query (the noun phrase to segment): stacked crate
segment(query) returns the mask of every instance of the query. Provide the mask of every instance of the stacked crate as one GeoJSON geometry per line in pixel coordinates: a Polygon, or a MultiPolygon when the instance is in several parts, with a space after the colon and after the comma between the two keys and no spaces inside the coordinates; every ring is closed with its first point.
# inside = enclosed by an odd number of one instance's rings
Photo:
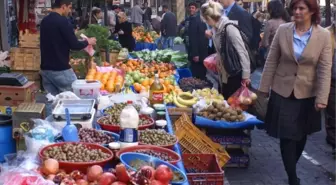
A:
{"type": "Polygon", "coordinates": [[[20,31],[19,47],[17,48],[11,48],[10,55],[10,57],[12,61],[12,72],[18,73],[22,73],[25,77],[26,76],[29,81],[34,81],[36,85],[38,85],[40,90],[41,79],[39,73],[41,60],[39,42],[39,34],[32,34],[27,31],[24,32],[20,31]]]}
{"type": "Polygon", "coordinates": [[[241,168],[245,168],[249,166],[250,159],[249,156],[249,149],[251,146],[251,135],[250,130],[253,128],[245,128],[243,129],[206,129],[206,133],[209,138],[216,143],[217,143],[224,147],[231,157],[225,167],[230,168],[230,167],[241,168]]]}

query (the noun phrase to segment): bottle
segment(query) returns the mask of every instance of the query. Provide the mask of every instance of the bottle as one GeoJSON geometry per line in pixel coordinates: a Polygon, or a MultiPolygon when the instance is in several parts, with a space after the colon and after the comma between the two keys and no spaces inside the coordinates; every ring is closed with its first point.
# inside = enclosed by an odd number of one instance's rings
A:
{"type": "Polygon", "coordinates": [[[153,83],[150,87],[150,89],[149,100],[151,105],[158,104],[163,104],[164,90],[164,86],[160,83],[159,76],[158,74],[155,74],[155,79],[153,83]]]}
{"type": "Polygon", "coordinates": [[[139,115],[137,111],[133,106],[133,102],[131,101],[127,101],[127,106],[121,111],[120,118],[120,125],[121,129],[119,143],[120,141],[120,148],[126,148],[124,147],[134,146],[138,145],[138,133],[139,119],[139,115]]]}

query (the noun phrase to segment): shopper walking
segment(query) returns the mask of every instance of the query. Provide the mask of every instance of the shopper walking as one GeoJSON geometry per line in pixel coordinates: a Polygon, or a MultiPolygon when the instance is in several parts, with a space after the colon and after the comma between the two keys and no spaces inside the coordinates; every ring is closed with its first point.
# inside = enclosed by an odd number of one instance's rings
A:
{"type": "Polygon", "coordinates": [[[330,87],[332,59],[332,46],[330,38],[330,33],[319,25],[320,19],[320,11],[316,0],[292,0],[290,6],[291,11],[293,12],[294,22],[284,24],[279,27],[274,37],[266,62],[259,87],[259,91],[267,97],[270,91],[270,97],[265,122],[265,126],[268,134],[273,137],[280,138],[280,146],[283,163],[288,176],[290,185],[299,185],[300,181],[297,176],[296,169],[296,165],[304,149],[308,135],[321,130],[321,112],[319,111],[327,107],[330,87]]]}
{"type": "Polygon", "coordinates": [[[266,49],[266,57],[275,34],[279,26],[285,23],[290,21],[288,19],[287,21],[284,17],[286,11],[281,1],[277,0],[273,0],[275,1],[270,1],[267,6],[267,9],[270,16],[270,18],[266,23],[264,30],[264,35],[261,43],[262,47],[266,49]]]}
{"type": "Polygon", "coordinates": [[[153,19],[151,19],[152,15],[152,10],[149,6],[148,8],[148,4],[146,1],[144,4],[144,10],[143,21],[145,29],[150,31],[151,30],[152,30],[151,20],[153,19]]]}
{"type": "Polygon", "coordinates": [[[333,8],[334,18],[333,23],[328,29],[330,32],[330,36],[332,44],[333,57],[332,74],[332,78],[329,96],[328,105],[326,109],[326,125],[325,123],[327,136],[326,139],[327,143],[333,148],[333,155],[335,155],[335,151],[336,129],[336,120],[335,115],[336,109],[335,111],[336,103],[336,48],[335,50],[336,42],[336,7],[333,8]]]}
{"type": "Polygon", "coordinates": [[[206,25],[201,19],[200,15],[198,11],[198,7],[197,3],[192,2],[188,4],[190,16],[184,21],[184,36],[185,42],[187,49],[188,54],[188,58],[191,64],[191,67],[192,75],[200,79],[206,79],[206,69],[203,63],[204,59],[208,56],[208,40],[205,35],[205,31],[207,30],[207,26],[206,25]]]}
{"type": "Polygon", "coordinates": [[[101,25],[102,23],[103,14],[100,8],[97,7],[93,7],[92,10],[91,18],[91,22],[90,24],[90,20],[89,16],[85,19],[80,27],[80,29],[84,29],[88,28],[88,25],[91,24],[97,24],[101,25]]]}
{"type": "Polygon", "coordinates": [[[234,24],[234,22],[230,21],[226,16],[222,16],[223,7],[217,2],[210,1],[202,5],[201,10],[201,15],[208,25],[213,27],[213,36],[212,36],[217,53],[216,57],[217,61],[217,68],[221,90],[222,94],[227,98],[231,96],[234,92],[240,88],[242,84],[247,86],[250,82],[250,59],[239,30],[235,26],[227,24],[234,24]],[[239,56],[239,61],[242,67],[242,71],[234,76],[230,76],[227,71],[224,65],[224,55],[229,54],[225,52],[227,44],[222,42],[222,38],[225,33],[226,37],[226,41],[231,43],[232,46],[239,56]]]}
{"type": "Polygon", "coordinates": [[[70,91],[72,90],[71,86],[73,81],[77,80],[76,76],[69,63],[70,54],[70,50],[79,50],[83,49],[89,45],[96,45],[96,38],[90,38],[85,41],[78,41],[74,33],[73,27],[69,22],[66,17],[71,12],[72,4],[72,0],[56,0],[53,5],[53,9],[51,13],[44,18],[41,23],[40,32],[40,39],[41,61],[41,69],[42,83],[45,90],[53,95],[56,95],[64,91],[70,91]]]}
{"type": "Polygon", "coordinates": [[[119,41],[122,47],[127,48],[129,52],[133,51],[135,47],[135,40],[132,35],[132,27],[131,23],[128,22],[127,15],[123,12],[119,12],[118,15],[119,23],[115,30],[119,37],[119,41]]]}
{"type": "Polygon", "coordinates": [[[143,16],[145,12],[142,10],[140,6],[138,1],[137,0],[135,1],[135,5],[131,10],[131,23],[132,23],[134,27],[142,26],[143,24],[143,16]]]}
{"type": "Polygon", "coordinates": [[[264,30],[264,36],[261,42],[262,47],[266,48],[267,50],[268,51],[273,39],[276,32],[281,24],[283,24],[287,22],[289,22],[289,20],[285,20],[284,17],[286,11],[284,7],[281,2],[282,1],[277,0],[275,1],[270,1],[267,5],[267,10],[270,15],[270,18],[266,23],[264,30]]]}
{"type": "Polygon", "coordinates": [[[170,11],[169,10],[167,5],[163,5],[163,9],[164,15],[162,20],[161,21],[161,40],[163,48],[163,49],[172,48],[174,47],[174,39],[177,35],[177,19],[175,15],[175,14],[170,11]]]}

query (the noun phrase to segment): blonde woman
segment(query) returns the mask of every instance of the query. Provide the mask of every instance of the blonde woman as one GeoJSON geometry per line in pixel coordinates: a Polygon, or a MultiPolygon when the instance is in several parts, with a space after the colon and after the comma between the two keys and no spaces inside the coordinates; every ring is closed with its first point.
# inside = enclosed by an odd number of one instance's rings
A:
{"type": "Polygon", "coordinates": [[[217,54],[217,68],[219,75],[219,80],[222,93],[227,98],[231,96],[236,90],[240,88],[242,84],[247,86],[250,82],[250,59],[239,30],[235,26],[229,24],[235,24],[234,22],[229,20],[227,17],[222,15],[223,9],[221,4],[213,1],[209,1],[209,2],[202,5],[201,10],[201,14],[202,18],[208,25],[212,27],[213,34],[212,39],[213,39],[217,54]],[[229,67],[224,65],[226,63],[231,61],[224,61],[224,56],[228,54],[225,52],[226,48],[226,43],[222,43],[222,37],[224,31],[226,36],[226,41],[230,43],[231,51],[234,50],[239,57],[239,61],[241,66],[241,70],[237,73],[233,75],[228,73],[229,67]]]}
{"type": "Polygon", "coordinates": [[[119,12],[117,16],[119,21],[119,23],[116,27],[116,28],[115,32],[118,33],[120,43],[123,48],[127,48],[130,52],[134,50],[135,46],[135,40],[132,35],[132,25],[128,21],[127,14],[126,16],[125,12],[119,12]]]}

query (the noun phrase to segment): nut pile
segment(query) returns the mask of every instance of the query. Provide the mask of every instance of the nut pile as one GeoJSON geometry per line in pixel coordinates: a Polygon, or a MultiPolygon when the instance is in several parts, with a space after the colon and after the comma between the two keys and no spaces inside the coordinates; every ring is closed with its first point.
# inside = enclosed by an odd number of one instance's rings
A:
{"type": "Polygon", "coordinates": [[[81,142],[93,143],[100,144],[106,144],[110,143],[114,141],[114,138],[110,135],[101,131],[95,129],[87,128],[81,128],[79,132],[79,137],[81,142]]]}
{"type": "Polygon", "coordinates": [[[175,159],[166,153],[159,152],[148,150],[137,150],[134,152],[146,154],[157,158],[161,159],[165,161],[172,161],[175,159]]]}
{"type": "Polygon", "coordinates": [[[202,110],[198,113],[198,115],[215,121],[224,121],[233,122],[244,121],[245,119],[245,117],[242,110],[238,109],[234,109],[230,107],[227,107],[223,104],[221,104],[214,102],[210,106],[202,110]]]}
{"type": "MultiPolygon", "coordinates": [[[[98,122],[102,124],[106,124],[116,126],[120,126],[119,116],[118,114],[118,119],[116,119],[116,116],[111,115],[109,116],[105,116],[99,119],[98,122]]],[[[139,126],[142,126],[147,125],[151,123],[151,120],[144,116],[140,116],[139,122],[139,126]]]]}
{"type": "Polygon", "coordinates": [[[55,159],[59,161],[70,162],[93,162],[102,161],[110,157],[110,154],[104,153],[102,150],[98,149],[90,149],[85,146],[81,144],[73,144],[69,143],[61,146],[55,146],[47,148],[43,153],[43,155],[47,158],[51,158],[55,159]]]}
{"type": "Polygon", "coordinates": [[[205,88],[210,87],[210,84],[206,81],[192,77],[187,77],[189,78],[182,78],[179,82],[180,85],[179,85],[182,90],[186,92],[187,91],[193,91],[195,89],[201,89],[205,88]]]}
{"type": "Polygon", "coordinates": [[[142,143],[151,145],[164,146],[171,145],[175,143],[176,141],[176,137],[166,132],[165,130],[161,129],[145,129],[147,130],[139,131],[139,142],[142,143]]]}
{"type": "MultiPolygon", "coordinates": [[[[117,104],[114,104],[114,105],[110,107],[105,109],[104,112],[105,115],[109,115],[113,116],[113,117],[115,120],[115,122],[120,122],[119,117],[121,113],[121,112],[127,105],[127,103],[121,103],[117,104]]],[[[138,105],[133,105],[138,112],[139,112],[141,107],[138,105]]]]}

